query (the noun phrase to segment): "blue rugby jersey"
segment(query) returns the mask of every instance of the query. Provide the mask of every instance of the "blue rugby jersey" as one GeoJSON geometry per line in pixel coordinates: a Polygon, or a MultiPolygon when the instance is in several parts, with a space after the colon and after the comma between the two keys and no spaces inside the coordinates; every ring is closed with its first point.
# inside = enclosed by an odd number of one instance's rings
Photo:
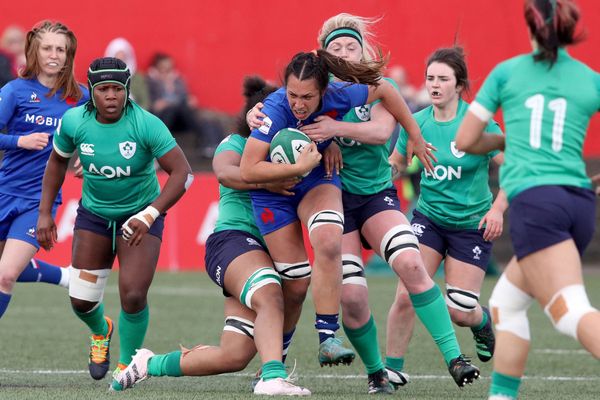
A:
{"type": "MultiPolygon", "coordinates": [[[[0,135],[0,150],[4,150],[4,156],[0,170],[0,193],[7,194],[23,198],[40,200],[41,194],[42,180],[48,158],[52,150],[52,143],[53,135],[63,115],[68,109],[85,103],[89,98],[87,89],[81,86],[83,97],[77,102],[71,99],[61,100],[62,90],[49,98],[45,95],[51,90],[44,86],[36,79],[25,79],[17,78],[0,89],[0,128],[6,132],[0,135]],[[42,150],[38,151],[22,149],[17,147],[18,138],[33,133],[46,133],[50,134],[48,145],[42,150]]],[[[60,193],[56,202],[61,202],[60,193]]]]}

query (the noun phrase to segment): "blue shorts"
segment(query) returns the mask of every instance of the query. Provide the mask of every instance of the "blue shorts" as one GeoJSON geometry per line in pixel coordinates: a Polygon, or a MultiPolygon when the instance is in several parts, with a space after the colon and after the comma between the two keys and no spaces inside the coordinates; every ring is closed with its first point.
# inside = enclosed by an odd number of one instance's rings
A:
{"type": "MultiPolygon", "coordinates": [[[[83,206],[80,201],[74,226],[74,230],[85,230],[93,232],[97,234],[111,238],[113,237],[113,230],[109,220],[92,213],[83,206]]],[[[148,233],[162,240],[162,236],[164,227],[164,223],[166,214],[162,213],[151,226],[148,233]]],[[[126,222],[129,217],[116,221],[115,229],[116,236],[122,235],[122,231],[121,226],[126,222]]],[[[140,211],[144,209],[144,206],[140,211]]]]}
{"type": "Polygon", "coordinates": [[[510,232],[514,251],[518,259],[566,240],[573,239],[581,256],[593,237],[595,226],[595,213],[596,201],[594,192],[588,189],[569,186],[540,186],[528,189],[520,193],[511,200],[509,209],[510,232]]]}
{"type": "Polygon", "coordinates": [[[223,294],[227,297],[232,296],[224,289],[224,277],[228,267],[232,261],[241,255],[254,250],[261,250],[268,254],[267,249],[261,244],[260,240],[251,234],[240,230],[226,230],[212,233],[208,238],[205,245],[205,262],[206,270],[209,276],[217,285],[223,289],[223,294]]]}
{"type": "MultiPolygon", "coordinates": [[[[39,212],[39,200],[27,199],[4,194],[0,194],[0,241],[4,241],[9,238],[23,241],[28,243],[39,249],[40,246],[36,237],[36,230],[39,212]]],[[[55,216],[58,205],[56,202],[52,208],[52,216],[55,216]]]]}
{"type": "Polygon", "coordinates": [[[489,261],[491,256],[492,242],[486,241],[483,238],[484,229],[452,229],[443,227],[437,224],[415,209],[413,212],[412,228],[420,243],[434,249],[444,257],[449,256],[460,261],[476,266],[486,272],[489,261]]]}
{"type": "Polygon", "coordinates": [[[255,220],[260,232],[263,236],[282,228],[298,220],[297,209],[300,202],[308,191],[321,184],[332,184],[341,189],[341,182],[338,174],[333,174],[333,177],[326,177],[324,168],[321,163],[311,172],[309,176],[301,180],[292,190],[295,194],[292,196],[286,196],[274,193],[264,190],[251,191],[250,194],[252,202],[255,220]]]}

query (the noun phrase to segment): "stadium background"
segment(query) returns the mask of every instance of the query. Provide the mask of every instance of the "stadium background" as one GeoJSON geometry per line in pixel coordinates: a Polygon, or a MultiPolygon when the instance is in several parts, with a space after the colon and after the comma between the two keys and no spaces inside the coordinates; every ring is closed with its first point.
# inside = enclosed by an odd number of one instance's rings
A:
{"type": "MultiPolygon", "coordinates": [[[[242,104],[241,85],[244,75],[255,74],[277,81],[281,70],[296,52],[316,48],[316,35],[324,19],[340,12],[383,17],[377,27],[376,34],[384,52],[390,51],[390,65],[400,64],[406,68],[410,83],[421,85],[425,59],[436,47],[452,45],[457,31],[459,43],[465,47],[474,94],[494,65],[501,60],[530,49],[522,13],[522,0],[425,0],[417,2],[400,0],[328,1],[287,1],[265,0],[258,2],[227,0],[216,2],[199,2],[176,0],[166,2],[137,0],[92,2],[65,0],[53,1],[31,0],[25,3],[3,2],[0,13],[0,28],[14,23],[28,28],[41,19],[57,19],[67,24],[77,35],[79,42],[76,69],[78,79],[84,83],[86,67],[92,59],[102,55],[108,41],[119,36],[127,38],[136,50],[139,68],[145,70],[152,54],[159,50],[173,55],[179,68],[202,107],[232,114],[236,114],[242,104]]],[[[161,269],[197,268],[203,259],[203,241],[210,232],[216,214],[217,184],[213,174],[198,172],[196,181],[187,196],[170,212],[160,262],[161,269]]],[[[583,15],[582,24],[587,30],[587,40],[572,49],[573,54],[596,69],[600,69],[600,6],[596,0],[578,0],[583,15]]],[[[70,257],[70,228],[81,184],[69,176],[65,190],[65,202],[58,216],[59,227],[62,231],[61,242],[52,253],[40,257],[66,265],[70,257]]],[[[590,160],[590,173],[600,173],[600,134],[600,118],[594,117],[585,147],[585,154],[590,160]]],[[[510,253],[506,234],[496,250],[500,260],[505,260],[510,253]]],[[[587,262],[598,263],[597,237],[587,254],[587,262]]]]}

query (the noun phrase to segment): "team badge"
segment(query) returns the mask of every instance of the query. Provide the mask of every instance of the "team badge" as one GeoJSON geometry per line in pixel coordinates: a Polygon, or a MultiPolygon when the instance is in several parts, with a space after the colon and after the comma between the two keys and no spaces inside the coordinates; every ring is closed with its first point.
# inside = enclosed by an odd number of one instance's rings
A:
{"type": "Polygon", "coordinates": [[[462,151],[460,151],[456,148],[456,144],[455,141],[452,141],[450,145],[451,151],[453,155],[457,158],[462,158],[466,153],[462,151]]]}
{"type": "Polygon", "coordinates": [[[136,143],[127,141],[119,143],[119,149],[121,154],[125,159],[129,159],[132,158],[135,153],[136,149],[136,143]]]}
{"type": "Polygon", "coordinates": [[[355,107],[354,111],[355,111],[356,116],[362,121],[369,121],[370,119],[370,105],[363,105],[361,106],[355,107]]]}

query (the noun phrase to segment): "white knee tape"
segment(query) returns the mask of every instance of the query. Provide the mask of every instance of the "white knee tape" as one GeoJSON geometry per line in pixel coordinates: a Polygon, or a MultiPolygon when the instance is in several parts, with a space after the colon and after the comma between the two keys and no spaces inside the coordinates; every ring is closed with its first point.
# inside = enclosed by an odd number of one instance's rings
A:
{"type": "Polygon", "coordinates": [[[71,266],[69,282],[69,296],[73,298],[93,302],[98,302],[102,301],[104,292],[111,269],[94,270],[78,269],[71,266]]]}
{"type": "Polygon", "coordinates": [[[252,309],[251,301],[254,294],[257,290],[268,284],[276,284],[281,286],[281,277],[271,268],[264,267],[266,268],[261,268],[254,272],[247,280],[240,295],[240,302],[249,308],[252,309]]]}
{"type": "Polygon", "coordinates": [[[274,262],[275,269],[279,274],[282,279],[287,280],[295,280],[302,279],[310,277],[311,273],[311,268],[310,264],[308,260],[302,262],[296,263],[290,263],[274,262]]]}
{"type": "Polygon", "coordinates": [[[448,307],[456,309],[467,313],[476,311],[479,300],[479,293],[477,293],[456,287],[446,284],[446,303],[448,307]]]}
{"type": "Polygon", "coordinates": [[[389,230],[384,236],[381,242],[380,249],[380,254],[390,266],[398,255],[407,250],[413,250],[419,252],[418,240],[414,234],[410,225],[398,225],[389,230]]]}
{"type": "Polygon", "coordinates": [[[342,259],[343,277],[342,284],[352,284],[359,285],[367,287],[367,282],[365,276],[364,267],[363,262],[361,257],[358,257],[352,254],[342,254],[342,259]]]}
{"type": "Polygon", "coordinates": [[[232,332],[248,336],[250,339],[254,340],[254,322],[240,317],[234,316],[227,316],[225,320],[225,325],[223,330],[232,332]]]}
{"type": "Polygon", "coordinates": [[[527,311],[532,303],[533,298],[509,281],[504,273],[497,283],[490,298],[489,303],[493,321],[497,331],[504,331],[509,332],[525,340],[530,341],[530,329],[527,315],[527,311]]]}
{"type": "Polygon", "coordinates": [[[550,319],[554,326],[559,332],[577,339],[577,327],[582,317],[587,313],[597,311],[596,309],[592,307],[586,294],[584,286],[579,284],[567,286],[558,291],[547,304],[544,311],[550,319]]]}
{"type": "Polygon", "coordinates": [[[343,232],[344,226],[344,214],[335,210],[321,210],[311,216],[308,221],[308,226],[309,236],[313,230],[323,225],[329,225],[327,224],[338,226],[343,232]]]}

